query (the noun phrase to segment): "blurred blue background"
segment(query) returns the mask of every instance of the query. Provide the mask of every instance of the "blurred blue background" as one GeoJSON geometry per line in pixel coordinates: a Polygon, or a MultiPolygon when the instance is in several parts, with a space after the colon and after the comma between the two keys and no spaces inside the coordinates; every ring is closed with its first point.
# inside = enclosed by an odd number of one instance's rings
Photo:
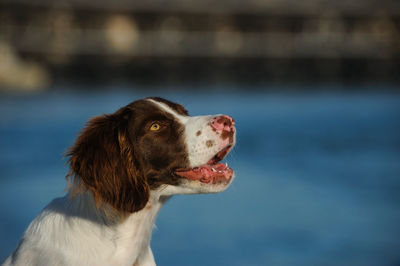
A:
{"type": "Polygon", "coordinates": [[[0,263],[12,252],[29,223],[50,200],[65,193],[67,166],[63,156],[87,120],[96,115],[112,112],[134,100],[149,96],[160,96],[183,104],[192,115],[226,113],[237,120],[238,143],[226,160],[236,173],[236,179],[226,192],[212,195],[175,196],[161,209],[152,238],[153,251],[158,265],[323,265],[400,266],[400,45],[400,7],[398,1],[355,0],[351,2],[314,0],[304,1],[190,1],[172,0],[168,6],[160,0],[138,1],[47,0],[0,0],[0,263]]]}
{"type": "Polygon", "coordinates": [[[111,112],[135,99],[156,94],[184,104],[192,115],[224,113],[232,115],[237,120],[238,144],[226,160],[236,171],[236,180],[225,193],[214,195],[177,196],[168,202],[159,215],[152,241],[155,257],[160,265],[385,265],[399,265],[400,261],[400,192],[400,136],[400,95],[392,92],[344,93],[333,91],[300,93],[216,91],[198,92],[188,91],[135,91],[131,87],[95,92],[60,90],[26,96],[2,95],[0,102],[0,147],[1,184],[0,189],[0,259],[4,259],[15,247],[24,230],[37,213],[53,198],[64,194],[66,169],[63,153],[72,143],[85,122],[92,116],[111,112]]]}

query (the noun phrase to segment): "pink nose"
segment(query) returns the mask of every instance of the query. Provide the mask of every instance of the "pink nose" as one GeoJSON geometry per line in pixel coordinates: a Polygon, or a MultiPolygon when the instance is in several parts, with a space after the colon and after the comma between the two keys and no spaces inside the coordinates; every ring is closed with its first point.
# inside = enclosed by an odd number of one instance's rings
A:
{"type": "Polygon", "coordinates": [[[234,119],[231,117],[226,115],[222,115],[214,118],[211,124],[212,128],[218,131],[234,132],[235,130],[235,126],[234,128],[235,123],[234,119]]]}

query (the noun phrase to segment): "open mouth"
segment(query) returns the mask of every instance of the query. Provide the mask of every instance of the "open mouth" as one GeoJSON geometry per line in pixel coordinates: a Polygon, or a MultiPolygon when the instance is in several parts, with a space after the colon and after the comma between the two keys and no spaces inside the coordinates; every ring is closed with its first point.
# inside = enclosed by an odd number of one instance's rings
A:
{"type": "Polygon", "coordinates": [[[225,163],[220,163],[221,159],[222,161],[232,148],[232,145],[228,145],[228,146],[219,151],[215,156],[204,165],[192,168],[180,168],[175,171],[176,174],[184,178],[191,180],[197,180],[203,183],[210,184],[214,184],[229,183],[233,175],[233,170],[225,163]]]}

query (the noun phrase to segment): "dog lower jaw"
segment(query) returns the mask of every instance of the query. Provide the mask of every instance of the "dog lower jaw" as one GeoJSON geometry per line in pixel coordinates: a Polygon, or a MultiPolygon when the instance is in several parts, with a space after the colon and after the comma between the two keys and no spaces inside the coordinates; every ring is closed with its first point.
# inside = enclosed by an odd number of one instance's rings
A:
{"type": "Polygon", "coordinates": [[[199,180],[190,180],[185,178],[181,178],[179,185],[167,185],[160,187],[158,193],[162,196],[170,196],[182,194],[186,195],[197,194],[207,194],[218,193],[222,192],[228,188],[235,178],[235,175],[232,171],[232,175],[229,180],[226,180],[226,182],[216,183],[215,184],[211,183],[204,183],[199,180]]]}
{"type": "Polygon", "coordinates": [[[230,182],[235,172],[225,163],[218,163],[223,160],[233,147],[233,142],[223,148],[218,152],[210,159],[205,164],[193,167],[194,168],[179,168],[174,171],[176,175],[184,179],[191,181],[197,181],[203,184],[214,185],[228,185],[230,182]]]}
{"type": "Polygon", "coordinates": [[[186,169],[177,169],[175,172],[177,175],[188,180],[193,181],[198,181],[205,184],[215,185],[218,184],[228,184],[231,179],[234,173],[234,171],[225,164],[221,163],[217,163],[215,164],[208,164],[197,167],[186,169]]]}

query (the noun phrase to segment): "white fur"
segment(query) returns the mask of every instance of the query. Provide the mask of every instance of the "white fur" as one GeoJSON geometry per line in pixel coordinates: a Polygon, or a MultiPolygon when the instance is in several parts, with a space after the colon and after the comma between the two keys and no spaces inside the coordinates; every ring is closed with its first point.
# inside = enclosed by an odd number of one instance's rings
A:
{"type": "Polygon", "coordinates": [[[97,213],[94,201],[91,192],[71,198],[69,194],[61,198],[54,199],[32,222],[26,231],[17,249],[7,260],[4,265],[44,265],[128,265],[132,266],[135,262],[139,265],[156,265],[150,247],[151,234],[157,213],[165,200],[158,191],[153,191],[149,201],[144,209],[129,216],[122,222],[110,222],[97,213]]]}
{"type": "MultiPolygon", "coordinates": [[[[72,197],[68,194],[62,198],[55,199],[34,219],[24,234],[17,248],[4,264],[5,266],[14,265],[24,266],[29,265],[51,266],[62,265],[100,265],[138,265],[147,266],[156,265],[150,246],[151,234],[157,214],[165,201],[174,194],[212,193],[221,191],[227,188],[230,184],[211,185],[184,179],[180,186],[165,185],[156,190],[151,192],[150,198],[145,208],[130,215],[122,221],[114,221],[98,213],[91,191],[72,197]]],[[[174,115],[185,127],[185,139],[189,155],[189,160],[192,167],[207,163],[226,143],[211,128],[210,123],[215,116],[200,116],[192,117],[180,115],[166,105],[153,100],[148,100],[154,103],[160,108],[174,115]],[[206,141],[212,141],[216,144],[211,147],[206,146],[206,141]],[[201,135],[196,134],[200,129],[201,135]]]]}

